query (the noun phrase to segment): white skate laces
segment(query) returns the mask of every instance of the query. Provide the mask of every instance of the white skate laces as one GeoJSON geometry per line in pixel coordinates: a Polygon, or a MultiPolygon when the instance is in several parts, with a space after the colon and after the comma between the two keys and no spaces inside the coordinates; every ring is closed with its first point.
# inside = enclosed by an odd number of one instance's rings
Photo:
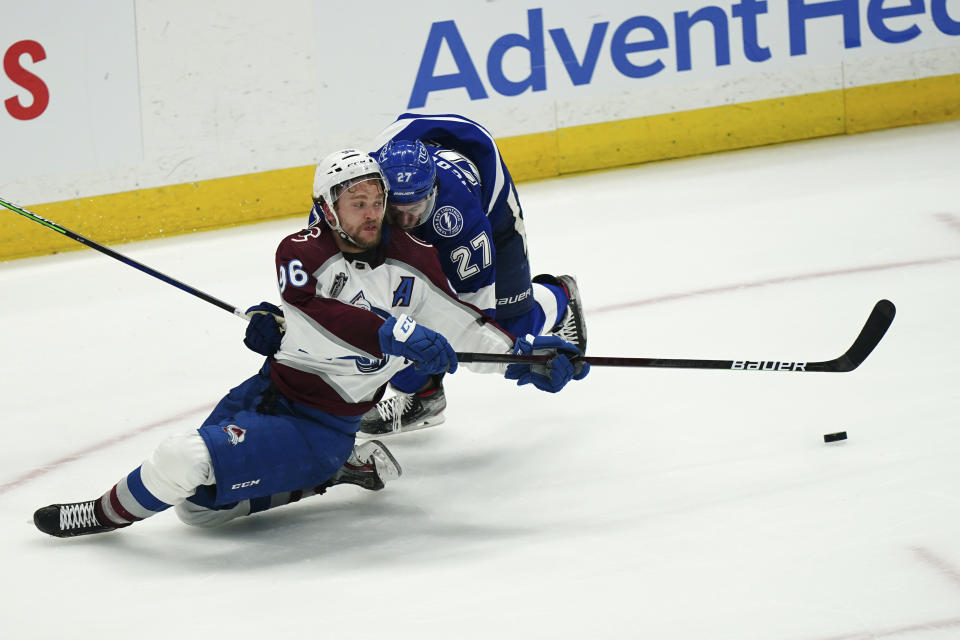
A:
{"type": "Polygon", "coordinates": [[[553,334],[567,342],[569,342],[578,346],[579,338],[574,315],[569,306],[559,327],[553,334]]]}
{"type": "Polygon", "coordinates": [[[398,394],[376,404],[376,408],[382,420],[391,424],[392,432],[396,433],[401,430],[403,413],[412,406],[413,400],[413,394],[398,394]]]}
{"type": "Polygon", "coordinates": [[[68,531],[75,528],[98,526],[100,524],[96,517],[94,509],[94,501],[63,505],[59,508],[59,523],[61,531],[68,531]]]}

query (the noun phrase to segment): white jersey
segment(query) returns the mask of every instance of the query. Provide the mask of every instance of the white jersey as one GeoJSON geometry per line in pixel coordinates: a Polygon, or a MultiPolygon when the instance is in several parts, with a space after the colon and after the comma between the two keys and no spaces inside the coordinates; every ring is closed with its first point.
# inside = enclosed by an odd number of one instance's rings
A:
{"type": "MultiPolygon", "coordinates": [[[[279,351],[275,356],[274,381],[283,393],[294,400],[329,411],[351,416],[366,412],[382,395],[388,379],[410,363],[402,358],[386,356],[381,352],[377,333],[385,318],[407,315],[420,324],[442,334],[458,352],[509,353],[515,338],[492,323],[491,318],[472,306],[458,300],[442,273],[434,248],[393,227],[384,226],[384,240],[375,252],[349,255],[338,251],[330,231],[317,225],[283,240],[277,252],[277,262],[281,275],[281,292],[285,305],[286,331],[279,351]]],[[[485,363],[465,365],[479,372],[502,372],[506,365],[485,363]]]]}

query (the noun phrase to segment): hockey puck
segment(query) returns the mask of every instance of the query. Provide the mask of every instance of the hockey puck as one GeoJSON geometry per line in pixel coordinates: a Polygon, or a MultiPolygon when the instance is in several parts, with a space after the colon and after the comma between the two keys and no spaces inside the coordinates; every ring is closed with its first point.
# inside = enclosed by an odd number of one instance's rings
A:
{"type": "Polygon", "coordinates": [[[847,433],[844,431],[839,432],[824,434],[823,439],[825,443],[829,443],[834,442],[845,440],[847,439],[847,433]]]}

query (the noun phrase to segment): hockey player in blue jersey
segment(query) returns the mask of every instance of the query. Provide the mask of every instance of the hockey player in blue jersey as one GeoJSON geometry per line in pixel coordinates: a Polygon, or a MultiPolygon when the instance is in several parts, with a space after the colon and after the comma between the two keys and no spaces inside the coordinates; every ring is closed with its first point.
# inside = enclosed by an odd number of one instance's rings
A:
{"type": "MultiPolygon", "coordinates": [[[[437,248],[444,273],[460,299],[494,316],[498,324],[515,335],[556,335],[586,351],[586,331],[576,279],[568,275],[531,277],[523,215],[512,178],[492,135],[479,124],[463,116],[402,114],[375,139],[373,153],[389,182],[387,217],[391,222],[437,248]]],[[[359,435],[376,436],[441,424],[446,403],[441,376],[431,376],[409,367],[390,379],[396,394],[378,403],[362,420],[359,435]]],[[[247,343],[255,350],[269,356],[280,333],[268,316],[249,326],[247,343]],[[268,342],[265,348],[255,348],[253,344],[268,342]],[[266,338],[255,335],[262,330],[266,338]]],[[[312,211],[311,224],[320,218],[312,211]]]]}
{"type": "MultiPolygon", "coordinates": [[[[586,351],[586,332],[576,280],[570,276],[539,275],[531,278],[523,214],[513,180],[491,133],[479,124],[459,115],[402,114],[377,137],[375,155],[390,184],[387,215],[393,223],[437,248],[443,270],[459,298],[494,316],[498,324],[515,335],[556,334],[586,351]]],[[[363,419],[360,432],[369,436],[416,429],[441,423],[446,402],[440,376],[427,376],[411,367],[397,374],[390,382],[398,394],[379,403],[363,419]]]]}

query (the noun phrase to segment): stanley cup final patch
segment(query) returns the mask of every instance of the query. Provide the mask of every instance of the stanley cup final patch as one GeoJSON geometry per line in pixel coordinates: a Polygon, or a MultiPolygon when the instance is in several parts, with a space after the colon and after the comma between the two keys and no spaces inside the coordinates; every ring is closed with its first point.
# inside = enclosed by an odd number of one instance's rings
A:
{"type": "Polygon", "coordinates": [[[348,277],[346,273],[340,271],[334,279],[331,289],[330,296],[332,298],[337,298],[342,291],[347,281],[348,277]]]}
{"type": "Polygon", "coordinates": [[[445,237],[454,237],[462,231],[464,224],[463,216],[459,210],[452,206],[443,206],[434,213],[433,220],[433,227],[435,232],[439,235],[445,237]]]}

